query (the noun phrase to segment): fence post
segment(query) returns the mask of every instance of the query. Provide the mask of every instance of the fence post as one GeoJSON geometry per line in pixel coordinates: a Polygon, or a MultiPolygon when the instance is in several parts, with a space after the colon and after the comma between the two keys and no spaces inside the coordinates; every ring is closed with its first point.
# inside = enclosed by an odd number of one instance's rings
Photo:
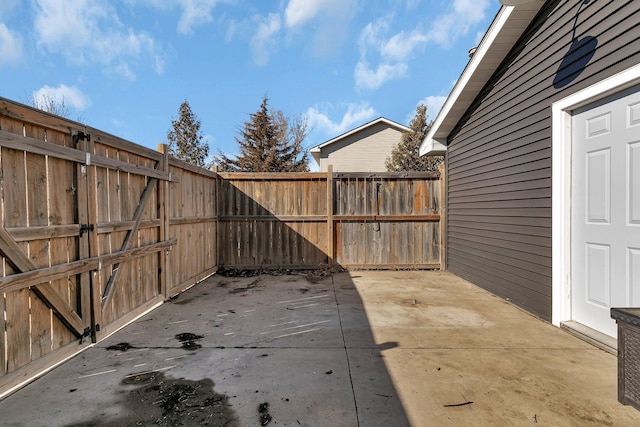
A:
{"type": "Polygon", "coordinates": [[[218,173],[218,169],[217,165],[212,165],[210,170],[216,174],[214,189],[214,201],[215,233],[215,266],[216,272],[218,269],[220,249],[220,232],[219,195],[219,190],[221,177],[218,173]]]}
{"type": "MultiPolygon", "coordinates": [[[[89,226],[86,238],[79,237],[78,243],[79,259],[91,258],[98,255],[97,220],[97,186],[95,174],[95,167],[87,164],[77,164],[77,171],[78,180],[77,185],[78,224],[89,226]]],[[[90,319],[91,338],[92,342],[97,342],[100,338],[98,330],[102,320],[100,285],[97,270],[78,275],[81,289],[81,315],[84,321],[90,319]]],[[[78,138],[76,148],[90,155],[94,154],[94,145],[93,141],[78,138]]]]}
{"type": "Polygon", "coordinates": [[[335,247],[334,230],[335,230],[333,217],[334,209],[333,175],[333,167],[330,163],[327,168],[327,221],[328,233],[327,237],[328,263],[330,268],[334,265],[335,247]]]}
{"type": "Polygon", "coordinates": [[[440,221],[439,225],[440,229],[440,270],[444,271],[447,267],[446,259],[447,225],[446,209],[447,201],[446,169],[445,163],[439,164],[440,182],[440,221]]]}
{"type": "MultiPolygon", "coordinates": [[[[164,242],[170,234],[170,226],[168,210],[169,204],[169,181],[162,180],[158,180],[158,214],[160,223],[159,232],[159,241],[164,242]]],[[[168,293],[167,278],[168,274],[167,269],[167,251],[163,250],[158,253],[159,259],[159,277],[158,275],[159,284],[158,293],[163,296],[165,300],[168,299],[168,293]]],[[[165,144],[158,144],[158,151],[163,154],[161,162],[159,166],[163,172],[169,172],[169,147],[165,144]]]]}

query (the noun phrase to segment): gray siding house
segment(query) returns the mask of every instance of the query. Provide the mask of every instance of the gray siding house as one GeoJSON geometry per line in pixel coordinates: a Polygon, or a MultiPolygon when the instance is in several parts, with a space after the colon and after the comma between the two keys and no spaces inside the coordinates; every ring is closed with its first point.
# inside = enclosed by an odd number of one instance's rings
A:
{"type": "Polygon", "coordinates": [[[343,134],[315,147],[310,150],[321,171],[326,171],[329,164],[333,165],[333,171],[340,172],[386,172],[385,160],[390,156],[394,145],[400,142],[403,133],[411,129],[393,121],[381,117],[343,134]]]}
{"type": "Polygon", "coordinates": [[[610,307],[640,306],[640,0],[546,0],[504,1],[518,6],[502,6],[452,91],[420,148],[423,155],[441,144],[446,147],[447,193],[447,269],[559,326],[564,326],[609,345],[615,345],[616,325],[610,317],[610,307]]]}

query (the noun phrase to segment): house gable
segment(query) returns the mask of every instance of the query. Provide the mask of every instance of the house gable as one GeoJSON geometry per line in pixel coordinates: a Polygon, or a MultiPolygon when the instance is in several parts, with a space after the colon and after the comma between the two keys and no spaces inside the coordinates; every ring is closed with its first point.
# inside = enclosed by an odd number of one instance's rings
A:
{"type": "Polygon", "coordinates": [[[375,120],[330,140],[312,149],[311,152],[319,165],[321,171],[326,171],[329,164],[333,165],[333,171],[352,172],[382,172],[386,170],[385,161],[390,156],[394,145],[400,142],[403,133],[410,130],[407,127],[383,118],[375,120]]]}

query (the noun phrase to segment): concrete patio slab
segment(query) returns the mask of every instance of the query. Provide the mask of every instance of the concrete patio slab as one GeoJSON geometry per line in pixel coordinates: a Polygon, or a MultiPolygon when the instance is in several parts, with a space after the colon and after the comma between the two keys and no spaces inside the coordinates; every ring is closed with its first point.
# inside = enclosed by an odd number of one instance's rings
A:
{"type": "Polygon", "coordinates": [[[213,276],[1,401],[1,424],[9,426],[134,425],[160,424],[223,425],[212,418],[202,418],[202,407],[225,403],[226,425],[333,426],[545,425],[640,425],[640,412],[617,402],[617,358],[580,340],[449,273],[417,271],[354,271],[320,279],[298,275],[243,277],[213,276]],[[182,403],[166,407],[168,386],[183,387],[182,403]],[[217,392],[194,405],[196,393],[217,392]],[[146,395],[152,391],[166,394],[152,401],[146,395]],[[181,412],[167,414],[176,407],[181,412]]]}

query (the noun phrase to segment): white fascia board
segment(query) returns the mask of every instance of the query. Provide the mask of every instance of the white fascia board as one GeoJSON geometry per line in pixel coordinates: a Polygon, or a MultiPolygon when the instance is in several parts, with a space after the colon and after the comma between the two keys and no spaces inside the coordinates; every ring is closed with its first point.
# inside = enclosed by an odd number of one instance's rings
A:
{"type": "Polygon", "coordinates": [[[504,26],[515,7],[511,6],[502,6],[488,31],[487,32],[449,95],[420,146],[419,155],[429,154],[428,147],[432,147],[436,144],[446,146],[449,129],[445,130],[444,132],[440,129],[446,117],[451,111],[461,95],[467,87],[491,46],[504,26]]]}
{"type": "Polygon", "coordinates": [[[421,144],[420,151],[420,155],[435,156],[439,155],[443,155],[447,152],[447,147],[436,140],[432,139],[423,147],[421,144]]]}
{"type": "Polygon", "coordinates": [[[378,123],[384,123],[393,128],[395,128],[401,131],[406,132],[412,130],[406,126],[383,117],[379,117],[358,127],[346,132],[323,143],[315,147],[310,150],[312,152],[320,152],[321,149],[358,132],[366,128],[374,125],[378,123]]]}

